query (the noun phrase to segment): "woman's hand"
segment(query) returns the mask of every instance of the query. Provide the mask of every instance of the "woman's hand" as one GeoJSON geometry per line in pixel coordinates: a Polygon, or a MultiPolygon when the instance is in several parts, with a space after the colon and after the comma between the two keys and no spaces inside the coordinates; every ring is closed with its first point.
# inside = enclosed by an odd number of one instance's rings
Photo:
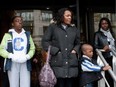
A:
{"type": "Polygon", "coordinates": [[[102,49],[106,51],[104,52],[109,52],[110,50],[109,46],[107,45],[102,49]]]}
{"type": "Polygon", "coordinates": [[[74,50],[72,50],[71,53],[76,53],[76,51],[74,50]]]}

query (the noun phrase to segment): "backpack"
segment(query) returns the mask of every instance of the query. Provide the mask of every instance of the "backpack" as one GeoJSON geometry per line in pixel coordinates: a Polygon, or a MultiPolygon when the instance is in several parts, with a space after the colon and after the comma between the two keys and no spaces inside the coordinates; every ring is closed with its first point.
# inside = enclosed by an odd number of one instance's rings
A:
{"type": "Polygon", "coordinates": [[[39,75],[39,79],[40,87],[54,87],[54,86],[57,82],[57,80],[53,71],[49,63],[50,55],[50,47],[49,45],[48,51],[47,58],[46,62],[42,68],[39,75]]]}

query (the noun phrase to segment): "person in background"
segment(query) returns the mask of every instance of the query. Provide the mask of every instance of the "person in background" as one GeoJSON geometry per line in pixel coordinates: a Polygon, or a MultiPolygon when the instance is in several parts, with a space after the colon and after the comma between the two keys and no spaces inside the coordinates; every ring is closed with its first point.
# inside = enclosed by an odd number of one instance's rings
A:
{"type": "Polygon", "coordinates": [[[51,52],[50,50],[51,57],[50,64],[55,74],[57,79],[57,83],[55,87],[74,87],[74,80],[78,75],[78,58],[80,45],[80,30],[76,28],[76,27],[73,23],[73,15],[71,10],[67,8],[62,8],[58,10],[58,13],[55,21],[56,21],[55,23],[51,23],[48,27],[48,28],[44,35],[42,39],[42,48],[46,51],[48,50],[48,46],[51,46],[51,52]]]}
{"type": "MultiPolygon", "coordinates": [[[[111,51],[111,49],[112,49],[116,50],[116,39],[113,31],[112,28],[111,24],[109,19],[105,17],[101,18],[99,23],[99,27],[98,31],[94,33],[94,45],[95,49],[102,49],[103,50],[102,54],[105,59],[110,66],[113,67],[114,63],[113,65],[113,62],[115,58],[113,60],[113,55],[111,51]]],[[[110,86],[111,87],[115,87],[113,82],[114,82],[110,74],[108,74],[110,73],[106,71],[105,74],[105,76],[110,86]]],[[[103,84],[103,82],[101,83],[103,84]]],[[[101,86],[103,87],[105,86],[101,86]]]]}
{"type": "Polygon", "coordinates": [[[81,58],[80,59],[81,72],[80,77],[80,87],[95,87],[94,84],[94,83],[102,78],[101,73],[99,72],[104,71],[105,71],[109,69],[111,69],[111,67],[109,65],[105,66],[100,66],[96,64],[95,60],[93,60],[93,49],[92,45],[88,44],[83,44],[81,47],[82,54],[83,54],[81,58]]]}
{"type": "Polygon", "coordinates": [[[30,34],[30,32],[24,30],[23,25],[23,21],[22,17],[18,16],[14,16],[11,21],[12,28],[10,29],[9,29],[8,33],[5,33],[2,40],[0,46],[1,44],[0,51],[0,55],[4,58],[5,58],[4,70],[7,71],[9,81],[10,85],[10,87],[30,87],[30,76],[31,66],[31,62],[30,60],[33,56],[35,52],[35,47],[34,43],[30,34]]]}
{"type": "Polygon", "coordinates": [[[35,49],[36,47],[35,52],[35,53],[32,59],[31,60],[32,66],[31,79],[31,87],[40,87],[39,83],[38,79],[39,80],[38,78],[40,71],[44,64],[44,63],[41,52],[41,48],[35,44],[35,49]]]}

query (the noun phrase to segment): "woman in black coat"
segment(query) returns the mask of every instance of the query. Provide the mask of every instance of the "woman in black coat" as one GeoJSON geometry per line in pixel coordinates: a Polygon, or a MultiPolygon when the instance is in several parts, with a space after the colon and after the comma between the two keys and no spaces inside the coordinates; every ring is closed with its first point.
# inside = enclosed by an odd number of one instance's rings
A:
{"type": "MultiPolygon", "coordinates": [[[[111,51],[111,49],[112,49],[116,50],[116,39],[113,31],[112,30],[111,24],[109,19],[104,17],[102,18],[101,19],[99,23],[99,28],[97,32],[95,32],[94,37],[94,44],[95,48],[99,49],[103,49],[104,51],[103,50],[102,54],[107,62],[108,62],[110,66],[113,66],[113,62],[112,64],[113,60],[113,55],[111,51]]],[[[106,79],[107,79],[110,86],[111,87],[115,87],[113,81],[113,79],[112,79],[110,74],[108,74],[110,73],[106,71],[105,74],[106,79]]]]}
{"type": "Polygon", "coordinates": [[[73,16],[72,12],[67,8],[63,8],[59,10],[55,22],[56,20],[56,22],[49,25],[47,30],[44,35],[42,39],[42,45],[43,49],[47,51],[48,50],[48,46],[51,45],[51,49],[50,54],[51,52],[51,57],[50,64],[57,78],[57,86],[60,87],[73,87],[74,77],[75,79],[78,75],[78,57],[80,45],[80,33],[79,29],[76,28],[74,24],[72,24],[73,16]]]}

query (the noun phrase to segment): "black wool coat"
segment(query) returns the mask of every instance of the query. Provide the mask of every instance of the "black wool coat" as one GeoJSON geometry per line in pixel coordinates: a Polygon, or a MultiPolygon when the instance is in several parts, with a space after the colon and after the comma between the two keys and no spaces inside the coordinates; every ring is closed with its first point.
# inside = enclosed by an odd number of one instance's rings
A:
{"type": "Polygon", "coordinates": [[[78,75],[78,56],[76,55],[79,53],[80,43],[80,33],[79,29],[78,29],[74,26],[70,26],[69,24],[65,30],[61,25],[51,24],[50,24],[42,39],[42,45],[43,49],[47,51],[49,45],[51,45],[51,52],[50,50],[51,57],[50,64],[55,73],[56,77],[59,78],[66,78],[77,77],[78,75]],[[77,54],[72,53],[70,52],[73,50],[75,50],[77,54]]]}

